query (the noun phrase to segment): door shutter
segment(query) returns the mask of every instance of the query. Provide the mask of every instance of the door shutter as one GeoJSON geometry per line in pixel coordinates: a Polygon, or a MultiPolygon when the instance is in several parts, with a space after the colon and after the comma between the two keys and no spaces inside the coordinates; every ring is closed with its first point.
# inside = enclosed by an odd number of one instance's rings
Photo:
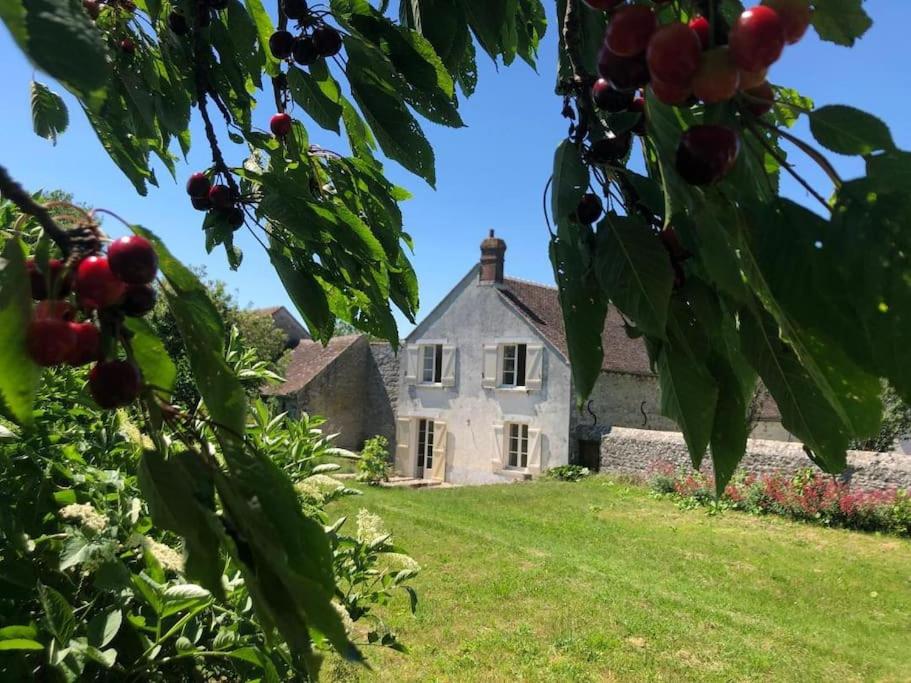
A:
{"type": "Polygon", "coordinates": [[[412,418],[400,418],[396,420],[396,437],[395,460],[395,467],[398,472],[404,476],[413,477],[414,475],[413,453],[411,448],[412,422],[412,418]]]}
{"type": "Polygon", "coordinates": [[[528,432],[529,444],[529,448],[528,469],[540,472],[541,468],[541,430],[536,428],[529,428],[528,432]]]}
{"type": "Polygon", "coordinates": [[[419,352],[419,346],[415,345],[408,345],[405,349],[405,380],[406,384],[417,384],[419,352]]]}
{"type": "Polygon", "coordinates": [[[539,345],[527,345],[527,352],[526,381],[526,388],[530,390],[541,390],[543,383],[543,346],[539,345]]]}
{"type": "Polygon", "coordinates": [[[483,348],[483,365],[482,386],[485,388],[494,388],[497,384],[498,360],[498,345],[485,345],[483,348]]]}
{"type": "Polygon", "coordinates": [[[505,467],[505,459],[507,451],[504,438],[505,431],[503,423],[496,423],[493,425],[494,439],[494,449],[492,461],[493,469],[497,471],[505,467]]]}
{"type": "Polygon", "coordinates": [[[444,387],[451,387],[455,386],[456,358],[456,347],[452,345],[444,345],[442,351],[442,365],[441,382],[444,387]]]}
{"type": "Polygon", "coordinates": [[[433,422],[434,430],[433,460],[431,474],[431,478],[435,480],[441,481],[445,480],[448,437],[447,428],[447,423],[440,421],[433,422]]]}

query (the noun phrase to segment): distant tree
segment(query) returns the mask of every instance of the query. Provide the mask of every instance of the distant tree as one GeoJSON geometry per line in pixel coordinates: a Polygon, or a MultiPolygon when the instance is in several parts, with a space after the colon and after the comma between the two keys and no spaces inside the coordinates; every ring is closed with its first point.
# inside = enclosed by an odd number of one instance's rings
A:
{"type": "Polygon", "coordinates": [[[890,386],[885,384],[882,396],[884,407],[883,422],[879,433],[869,439],[858,441],[855,445],[856,449],[880,452],[888,452],[894,449],[897,441],[911,435],[911,405],[903,401],[896,391],[890,386]]]}

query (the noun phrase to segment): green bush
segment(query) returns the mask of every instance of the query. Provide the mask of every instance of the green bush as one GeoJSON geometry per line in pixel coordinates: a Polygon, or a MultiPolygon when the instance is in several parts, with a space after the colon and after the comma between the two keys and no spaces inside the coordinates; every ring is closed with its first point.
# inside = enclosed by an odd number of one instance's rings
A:
{"type": "Polygon", "coordinates": [[[562,481],[578,481],[592,474],[588,468],[577,465],[562,465],[548,469],[546,474],[551,478],[562,481]]]}
{"type": "Polygon", "coordinates": [[[382,482],[388,481],[390,468],[389,453],[389,443],[386,437],[378,435],[365,441],[358,464],[358,480],[373,485],[377,485],[382,482]]]}

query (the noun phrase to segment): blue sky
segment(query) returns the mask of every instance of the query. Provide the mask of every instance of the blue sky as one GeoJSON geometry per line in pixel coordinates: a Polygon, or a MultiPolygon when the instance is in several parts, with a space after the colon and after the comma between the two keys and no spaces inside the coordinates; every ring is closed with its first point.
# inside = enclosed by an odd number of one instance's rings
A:
{"type": "MultiPolygon", "coordinates": [[[[392,180],[408,188],[415,197],[403,205],[406,227],[417,242],[413,258],[421,287],[421,315],[429,312],[478,258],[478,245],[490,228],[507,241],[507,274],[550,284],[554,281],[547,256],[547,235],[542,208],[542,191],[550,172],[553,150],[567,130],[559,99],[553,95],[556,32],[551,28],[542,46],[537,74],[523,63],[497,70],[487,57],[481,59],[479,90],[460,106],[467,128],[455,130],[421,122],[437,156],[437,191],[390,162],[386,167],[392,180]]],[[[63,189],[88,205],[109,209],[160,234],[183,262],[204,265],[211,276],[225,280],[243,304],[292,306],[260,248],[244,233],[239,242],[246,259],[238,272],[229,271],[222,252],[205,255],[200,214],[190,207],[182,185],[190,171],[207,167],[211,161],[197,121],[193,121],[194,147],[174,182],[163,168],[156,169],[161,188],[151,188],[148,197],[141,198],[104,152],[77,106],[70,106],[71,125],[55,147],[32,133],[28,93],[33,71],[5,30],[0,33],[0,61],[4,66],[5,103],[0,111],[0,146],[4,166],[29,189],[63,189]]],[[[864,4],[876,24],[853,51],[821,42],[811,30],[800,44],[788,48],[770,75],[773,82],[796,88],[818,104],[848,103],[878,115],[890,126],[898,146],[911,149],[911,71],[907,54],[907,28],[911,23],[911,4],[903,0],[869,0],[864,4]]],[[[830,155],[842,175],[849,178],[862,172],[858,160],[830,155]]],[[[827,194],[824,175],[800,158],[800,171],[827,194]]],[[[313,141],[333,149],[344,149],[341,141],[310,126],[313,141]]],[[[783,185],[786,195],[810,205],[805,191],[788,178],[783,185]]],[[[262,127],[272,113],[267,95],[258,114],[262,127]]],[[[124,231],[109,219],[104,227],[114,236],[124,231]]],[[[228,163],[239,161],[244,150],[237,146],[228,163]]],[[[807,140],[810,134],[802,124],[796,130],[807,140]]],[[[403,337],[411,327],[401,319],[403,337]]]]}

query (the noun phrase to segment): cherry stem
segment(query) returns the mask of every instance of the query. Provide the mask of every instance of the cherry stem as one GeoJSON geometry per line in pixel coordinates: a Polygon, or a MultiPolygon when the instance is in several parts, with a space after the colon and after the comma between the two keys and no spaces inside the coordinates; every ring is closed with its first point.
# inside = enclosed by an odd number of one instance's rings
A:
{"type": "Polygon", "coordinates": [[[26,190],[10,176],[6,168],[0,165],[0,194],[10,200],[23,212],[34,217],[42,227],[47,235],[58,245],[64,255],[68,255],[70,250],[70,239],[67,231],[59,226],[49,212],[46,207],[36,202],[26,190]]]}
{"type": "Polygon", "coordinates": [[[817,150],[806,142],[787,131],[772,125],[758,118],[757,122],[763,127],[776,133],[796,146],[820,166],[821,169],[826,173],[837,189],[841,187],[843,183],[842,179],[829,161],[817,150]]]}

